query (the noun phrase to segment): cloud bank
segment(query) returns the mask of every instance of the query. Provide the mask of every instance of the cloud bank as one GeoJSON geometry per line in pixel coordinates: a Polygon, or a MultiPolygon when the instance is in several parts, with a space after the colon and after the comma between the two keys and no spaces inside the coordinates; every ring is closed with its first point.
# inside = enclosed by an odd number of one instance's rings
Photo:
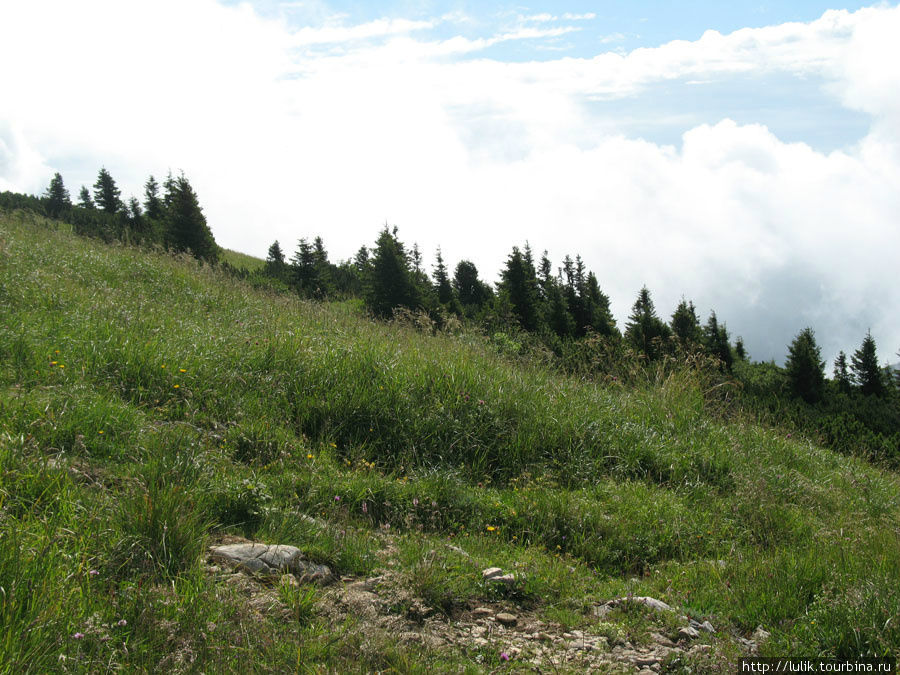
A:
{"type": "Polygon", "coordinates": [[[792,336],[810,324],[830,360],[839,349],[854,350],[870,327],[886,360],[900,347],[900,294],[891,258],[900,245],[900,12],[891,6],[827,12],[818,20],[719,34],[621,53],[512,62],[490,57],[497,45],[547,43],[592,21],[592,15],[525,15],[486,38],[465,34],[462,18],[384,19],[353,26],[336,16],[310,27],[262,17],[248,4],[227,7],[212,0],[74,3],[48,0],[0,7],[0,62],[14,65],[0,70],[0,188],[41,192],[58,169],[74,194],[105,164],[126,192],[140,195],[147,174],[183,169],[192,180],[220,244],[262,256],[276,237],[290,251],[299,237],[322,234],[334,258],[348,257],[386,221],[399,226],[401,236],[430,252],[440,245],[448,262],[469,256],[492,279],[513,245],[527,240],[556,260],[580,252],[612,300],[621,326],[641,285],[647,284],[666,319],[682,296],[693,299],[703,315],[713,308],[756,359],[783,359],[792,336]],[[760,85],[748,98],[802,120],[815,111],[789,100],[767,98],[766,78],[818,83],[829,106],[869,117],[868,133],[828,153],[805,142],[785,142],[762,123],[736,123],[726,115],[705,120],[703,100],[735,76],[760,85]],[[629,134],[629,116],[616,108],[645,92],[698,101],[691,121],[669,120],[681,130],[680,143],[663,144],[629,134]],[[457,34],[437,37],[436,26],[457,34]]]}

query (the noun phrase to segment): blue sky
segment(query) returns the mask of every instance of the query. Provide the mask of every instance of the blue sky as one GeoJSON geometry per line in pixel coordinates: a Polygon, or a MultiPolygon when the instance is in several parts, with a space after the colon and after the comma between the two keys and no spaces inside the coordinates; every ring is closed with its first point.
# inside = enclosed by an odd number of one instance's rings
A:
{"type": "MultiPolygon", "coordinates": [[[[466,20],[444,24],[431,32],[434,37],[451,37],[463,23],[469,36],[486,36],[517,24],[520,17],[580,15],[593,17],[585,20],[561,20],[562,25],[575,26],[578,30],[551,42],[552,51],[527,44],[503,45],[486,52],[488,56],[502,60],[541,59],[554,58],[554,52],[570,56],[589,57],[611,48],[629,51],[641,47],[655,47],[674,40],[696,40],[707,30],[729,33],[742,28],[752,28],[798,21],[807,22],[819,18],[826,10],[836,8],[834,3],[803,0],[788,2],[728,2],[701,0],[672,2],[668,0],[599,2],[437,2],[433,1],[369,2],[334,0],[329,2],[264,0],[253,4],[265,15],[282,17],[293,25],[315,25],[340,16],[346,24],[361,24],[386,17],[427,20],[436,17],[458,15],[466,20]]],[[[841,2],[839,8],[855,10],[872,3],[863,2],[841,2]]]]}
{"type": "Polygon", "coordinates": [[[581,254],[608,294],[621,328],[641,285],[649,286],[660,315],[667,319],[683,296],[694,301],[704,319],[712,309],[756,359],[783,359],[792,338],[805,326],[813,327],[829,365],[839,349],[853,351],[870,328],[884,360],[900,349],[900,292],[888,256],[900,246],[900,10],[897,3],[548,2],[540,3],[154,0],[39,0],[0,4],[0,63],[0,92],[19,92],[0,105],[0,188],[40,193],[58,170],[73,193],[94,182],[99,166],[108,168],[127,196],[141,194],[146,175],[184,170],[198,191],[214,233],[221,245],[262,256],[275,238],[290,252],[299,238],[322,235],[334,260],[349,257],[387,221],[429,255],[439,246],[451,266],[465,256],[493,282],[511,247],[527,242],[557,263],[567,254],[581,254]],[[104,86],[97,84],[98,63],[104,64],[104,86]]]}

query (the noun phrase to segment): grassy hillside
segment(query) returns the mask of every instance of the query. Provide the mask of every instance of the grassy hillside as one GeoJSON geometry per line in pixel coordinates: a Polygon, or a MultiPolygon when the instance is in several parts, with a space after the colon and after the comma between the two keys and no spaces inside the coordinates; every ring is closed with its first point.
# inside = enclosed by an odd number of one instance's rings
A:
{"type": "Polygon", "coordinates": [[[476,335],[425,337],[409,327],[370,322],[351,304],[318,305],[252,290],[197,262],[83,240],[33,216],[6,213],[0,219],[0,671],[198,670],[212,672],[315,670],[484,670],[527,667],[527,653],[506,662],[498,641],[445,644],[400,639],[405,633],[330,611],[334,589],[305,586],[250,587],[206,562],[208,544],[238,538],[297,546],[344,576],[344,585],[378,576],[393,590],[382,614],[413,625],[455,625],[481,604],[510,609],[563,629],[623,636],[634,645],[677,629],[672,619],[625,606],[600,619],[591,611],[597,604],[628,593],[662,599],[688,616],[713,623],[710,648],[667,661],[669,670],[725,667],[741,653],[738,640],[762,626],[773,635],[759,649],[772,655],[882,655],[900,650],[900,483],[895,476],[797,439],[708,415],[698,377],[684,369],[635,390],[562,378],[535,365],[507,361],[476,335]],[[516,583],[500,587],[482,582],[480,570],[492,565],[516,571],[516,583]]]}
{"type": "Polygon", "coordinates": [[[219,261],[226,262],[237,269],[243,269],[252,272],[256,270],[261,269],[265,266],[265,260],[243,253],[229,249],[220,249],[219,254],[219,261]]]}

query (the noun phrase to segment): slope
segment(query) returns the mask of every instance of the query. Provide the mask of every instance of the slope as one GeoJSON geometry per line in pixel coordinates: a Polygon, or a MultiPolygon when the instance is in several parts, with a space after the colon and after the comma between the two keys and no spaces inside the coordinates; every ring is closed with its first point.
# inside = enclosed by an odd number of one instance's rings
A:
{"type": "Polygon", "coordinates": [[[206,561],[207,545],[227,537],[294,545],[350,580],[388,577],[397,593],[384,611],[409,622],[424,614],[451,626],[485,603],[564,628],[625,637],[633,647],[655,635],[678,637],[678,619],[627,602],[610,613],[596,609],[618,596],[653,596],[716,628],[708,649],[670,653],[665,667],[723,668],[759,625],[771,634],[762,653],[817,655],[886,655],[900,648],[900,535],[900,484],[895,476],[797,439],[707,413],[701,378],[686,368],[634,389],[561,377],[533,363],[507,361],[476,334],[424,336],[412,327],[371,322],[352,304],[320,305],[255,291],[191,259],[86,241],[53,222],[20,212],[0,215],[0,584],[3,594],[0,660],[8,670],[155,668],[241,670],[249,661],[261,670],[307,668],[488,669],[506,663],[496,642],[440,647],[402,642],[389,630],[375,641],[325,612],[327,591],[314,587],[281,586],[266,597],[293,618],[246,613],[246,587],[228,584],[206,561]],[[516,571],[509,586],[483,582],[480,569],[495,566],[516,571]]]}

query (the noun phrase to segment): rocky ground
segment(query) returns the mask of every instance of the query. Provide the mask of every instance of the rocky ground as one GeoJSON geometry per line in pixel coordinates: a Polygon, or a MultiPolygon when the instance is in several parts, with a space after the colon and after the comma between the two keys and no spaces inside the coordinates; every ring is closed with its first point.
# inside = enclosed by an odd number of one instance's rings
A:
{"type": "MultiPolygon", "coordinates": [[[[305,560],[301,552],[291,547],[265,545],[232,538],[211,547],[207,571],[248,598],[248,607],[262,617],[280,613],[289,621],[293,611],[284,603],[283,587],[298,588],[309,583],[318,585],[314,614],[341,632],[351,626],[376,640],[391,639],[429,651],[453,650],[475,667],[482,664],[522,672],[614,672],[651,674],[665,672],[719,672],[733,669],[738,657],[756,653],[759,643],[769,636],[761,627],[749,639],[719,631],[710,623],[693,621],[662,601],[648,597],[620,597],[595,605],[579,631],[541,618],[540,610],[506,602],[469,603],[448,614],[432,607],[411,593],[390,556],[390,544],[384,548],[385,567],[369,578],[332,575],[328,569],[305,560]]],[[[482,573],[484,583],[511,584],[515,578],[499,568],[487,568],[482,573]]]]}

